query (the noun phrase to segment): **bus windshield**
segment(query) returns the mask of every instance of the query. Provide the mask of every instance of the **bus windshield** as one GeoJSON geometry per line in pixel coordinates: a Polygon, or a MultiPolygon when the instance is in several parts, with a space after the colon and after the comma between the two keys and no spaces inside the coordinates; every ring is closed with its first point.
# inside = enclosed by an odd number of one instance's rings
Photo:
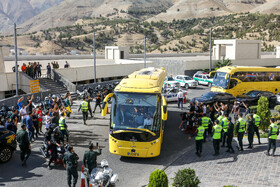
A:
{"type": "Polygon", "coordinates": [[[227,79],[225,79],[226,73],[222,72],[216,72],[215,77],[214,75],[213,86],[221,87],[225,89],[229,88],[228,87],[229,77],[228,75],[227,79]]]}
{"type": "Polygon", "coordinates": [[[148,133],[153,135],[160,131],[160,124],[158,119],[159,117],[158,113],[156,109],[158,95],[154,94],[134,93],[124,93],[118,92],[120,93],[115,93],[115,97],[113,97],[112,105],[111,124],[111,130],[117,133],[117,131],[122,132],[125,130],[130,131],[134,131],[138,133],[148,133]]]}

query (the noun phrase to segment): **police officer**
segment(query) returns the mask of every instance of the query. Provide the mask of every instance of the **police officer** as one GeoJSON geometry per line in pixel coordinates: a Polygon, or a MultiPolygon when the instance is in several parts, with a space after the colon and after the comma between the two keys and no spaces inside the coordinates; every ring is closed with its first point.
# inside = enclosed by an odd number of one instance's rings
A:
{"type": "Polygon", "coordinates": [[[63,113],[65,112],[61,113],[61,116],[59,120],[59,127],[61,135],[63,138],[63,143],[64,141],[64,136],[66,136],[66,143],[68,143],[69,139],[69,135],[68,135],[66,122],[65,117],[65,113],[63,113]]]}
{"type": "Polygon", "coordinates": [[[270,153],[269,153],[272,146],[273,146],[273,149],[272,156],[274,156],[276,149],[276,143],[277,135],[279,135],[279,130],[278,126],[275,122],[275,119],[273,118],[271,118],[270,123],[271,123],[270,126],[270,130],[268,136],[268,148],[266,154],[268,156],[270,156],[270,153]]]}
{"type": "Polygon", "coordinates": [[[78,156],[74,151],[73,147],[69,145],[68,150],[65,154],[63,159],[64,165],[65,168],[66,166],[67,174],[67,178],[68,186],[71,187],[71,181],[73,175],[73,187],[75,187],[76,183],[77,183],[78,175],[77,166],[78,168],[78,161],[79,157],[78,156]]]}
{"type": "Polygon", "coordinates": [[[238,134],[239,150],[240,151],[244,151],[243,148],[243,140],[246,124],[246,120],[242,118],[242,113],[239,113],[238,116],[238,118],[236,126],[236,133],[238,134]]]}
{"type": "Polygon", "coordinates": [[[227,133],[229,122],[228,117],[227,119],[227,114],[225,113],[223,114],[223,118],[221,124],[221,125],[223,129],[222,134],[222,146],[220,147],[225,147],[225,145],[226,139],[228,134],[227,133]]]}
{"type": "Polygon", "coordinates": [[[254,130],[254,123],[253,114],[250,114],[249,116],[248,127],[247,125],[248,140],[249,143],[248,148],[252,149],[253,148],[253,144],[254,130]]]}
{"type": "Polygon", "coordinates": [[[202,118],[201,119],[202,125],[205,129],[204,136],[204,142],[206,142],[207,134],[208,132],[209,134],[208,129],[211,124],[212,126],[212,120],[211,122],[210,118],[207,117],[205,113],[204,113],[202,118]]]}
{"type": "Polygon", "coordinates": [[[259,115],[258,115],[256,111],[254,111],[254,116],[253,114],[254,122],[255,122],[254,125],[254,130],[258,138],[259,144],[261,144],[260,140],[259,127],[261,123],[261,119],[259,115]]]}
{"type": "MultiPolygon", "coordinates": [[[[83,162],[85,167],[88,168],[88,172],[90,176],[92,169],[96,168],[97,166],[97,156],[101,155],[101,153],[102,149],[100,149],[98,143],[96,147],[98,150],[99,151],[94,151],[94,147],[93,143],[90,143],[89,146],[89,150],[84,153],[83,162]]],[[[89,177],[87,180],[87,181],[89,185],[89,177]]]]}
{"type": "Polygon", "coordinates": [[[222,126],[219,125],[219,120],[217,120],[214,122],[214,126],[212,131],[213,139],[213,145],[215,152],[214,156],[218,156],[219,155],[220,143],[221,138],[222,126]]]}
{"type": "Polygon", "coordinates": [[[220,111],[219,116],[217,119],[219,121],[219,125],[223,124],[222,123],[222,121],[224,117],[222,113],[220,111]]]}
{"type": "Polygon", "coordinates": [[[232,146],[232,142],[234,133],[234,125],[231,120],[232,120],[231,117],[228,117],[229,125],[228,123],[227,134],[227,146],[228,148],[226,152],[234,153],[235,152],[232,146]]]}
{"type": "Polygon", "coordinates": [[[92,111],[90,102],[93,101],[93,97],[92,99],[90,96],[87,96],[88,107],[88,111],[90,114],[91,118],[93,118],[93,112],[92,111]]]}
{"type": "Polygon", "coordinates": [[[78,110],[79,112],[81,108],[82,110],[83,117],[84,125],[86,125],[86,121],[88,118],[88,101],[87,103],[85,96],[83,99],[83,102],[81,103],[79,109],[78,110]]]}
{"type": "Polygon", "coordinates": [[[24,124],[20,127],[22,128],[17,134],[17,141],[19,144],[19,148],[20,146],[21,153],[20,157],[22,162],[22,166],[26,165],[26,162],[29,157],[31,153],[31,148],[29,140],[29,138],[28,134],[26,130],[26,125],[24,124]]]}
{"type": "Polygon", "coordinates": [[[204,127],[202,125],[200,120],[197,124],[197,128],[195,134],[196,138],[195,136],[196,144],[196,153],[198,157],[200,157],[202,152],[202,147],[204,136],[205,131],[206,131],[204,127]]]}

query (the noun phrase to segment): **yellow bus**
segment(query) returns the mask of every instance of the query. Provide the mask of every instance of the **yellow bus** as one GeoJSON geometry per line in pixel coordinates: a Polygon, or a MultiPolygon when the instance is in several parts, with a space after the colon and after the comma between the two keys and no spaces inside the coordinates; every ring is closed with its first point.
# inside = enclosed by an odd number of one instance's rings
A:
{"type": "Polygon", "coordinates": [[[162,87],[166,76],[166,69],[146,68],[135,72],[128,76],[128,78],[124,78],[115,88],[113,93],[108,94],[103,101],[102,112],[102,116],[107,115],[108,100],[110,97],[112,102],[111,104],[109,136],[109,151],[113,154],[129,157],[140,157],[144,158],[153,157],[160,155],[162,140],[163,142],[164,122],[167,118],[167,106],[165,98],[161,94],[162,87]]]}
{"type": "Polygon", "coordinates": [[[280,92],[280,68],[253,67],[245,66],[227,66],[219,69],[215,72],[215,71],[210,74],[215,73],[212,87],[211,86],[211,91],[216,92],[224,92],[229,93],[236,97],[237,96],[242,94],[253,90],[262,91],[268,91],[276,94],[280,92]]]}

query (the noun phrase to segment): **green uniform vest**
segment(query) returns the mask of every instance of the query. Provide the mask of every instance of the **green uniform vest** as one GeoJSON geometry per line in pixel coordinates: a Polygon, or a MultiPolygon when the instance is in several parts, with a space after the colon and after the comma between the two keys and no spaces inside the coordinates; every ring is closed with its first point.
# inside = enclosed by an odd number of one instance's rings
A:
{"type": "Polygon", "coordinates": [[[221,139],[221,137],[222,127],[220,125],[216,125],[213,127],[214,129],[213,139],[221,139]]]}
{"type": "Polygon", "coordinates": [[[223,121],[223,128],[224,132],[228,132],[227,131],[229,123],[228,119],[226,118],[224,118],[223,121]]]}
{"type": "Polygon", "coordinates": [[[65,120],[64,116],[63,118],[62,116],[59,120],[59,129],[62,130],[66,130],[66,128],[64,124],[63,125],[63,120],[65,120]]]}
{"type": "Polygon", "coordinates": [[[87,112],[88,108],[88,102],[84,101],[81,103],[81,107],[82,111],[87,112]]]}
{"type": "Polygon", "coordinates": [[[255,124],[258,128],[259,127],[261,120],[260,116],[256,114],[254,114],[253,117],[255,121],[255,124]]]}
{"type": "Polygon", "coordinates": [[[222,116],[220,116],[216,119],[219,121],[219,125],[221,125],[221,123],[224,117],[222,116]]]}
{"type": "Polygon", "coordinates": [[[238,119],[239,125],[238,133],[239,132],[245,132],[246,120],[242,118],[240,118],[238,119]]]}
{"type": "Polygon", "coordinates": [[[269,139],[275,139],[276,140],[277,139],[277,135],[278,127],[275,123],[273,123],[269,126],[272,128],[271,136],[269,136],[269,139]]]}
{"type": "Polygon", "coordinates": [[[204,135],[203,137],[205,130],[205,128],[201,126],[200,125],[197,129],[197,131],[198,131],[195,139],[198,140],[203,140],[204,139],[204,135]]]}
{"type": "Polygon", "coordinates": [[[205,116],[206,117],[202,117],[201,121],[202,119],[202,126],[206,129],[208,129],[208,127],[210,119],[209,118],[205,116]]]}

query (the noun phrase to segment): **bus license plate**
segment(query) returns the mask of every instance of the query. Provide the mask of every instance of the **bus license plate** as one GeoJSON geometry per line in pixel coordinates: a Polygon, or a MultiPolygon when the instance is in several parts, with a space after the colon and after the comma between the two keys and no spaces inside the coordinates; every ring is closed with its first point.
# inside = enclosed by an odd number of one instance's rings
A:
{"type": "Polygon", "coordinates": [[[139,156],[139,153],[129,152],[128,151],[128,155],[131,156],[139,156]]]}

